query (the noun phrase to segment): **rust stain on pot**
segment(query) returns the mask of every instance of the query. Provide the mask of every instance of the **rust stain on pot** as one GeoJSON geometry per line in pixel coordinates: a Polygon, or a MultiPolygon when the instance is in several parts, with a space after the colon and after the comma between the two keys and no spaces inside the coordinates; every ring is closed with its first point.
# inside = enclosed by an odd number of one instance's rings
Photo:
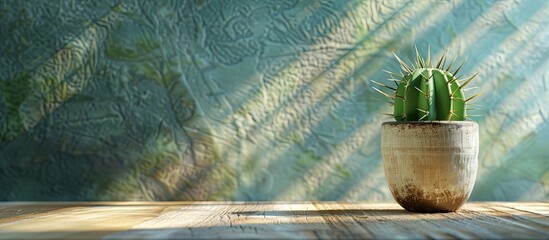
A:
{"type": "Polygon", "coordinates": [[[408,211],[417,212],[426,212],[430,213],[441,212],[453,212],[460,208],[465,203],[468,198],[468,195],[456,194],[448,190],[445,190],[440,193],[427,193],[413,185],[407,184],[401,192],[395,189],[393,195],[396,201],[408,211]]]}

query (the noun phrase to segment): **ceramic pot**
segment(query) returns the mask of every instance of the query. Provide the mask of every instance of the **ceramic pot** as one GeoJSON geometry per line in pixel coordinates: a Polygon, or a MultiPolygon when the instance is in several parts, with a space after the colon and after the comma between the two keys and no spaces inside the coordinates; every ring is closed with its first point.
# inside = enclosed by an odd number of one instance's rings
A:
{"type": "Polygon", "coordinates": [[[470,121],[425,121],[421,122],[386,122],[382,124],[382,155],[386,179],[395,200],[406,210],[416,212],[452,212],[457,210],[467,201],[473,188],[477,171],[479,143],[478,124],[470,121]]]}

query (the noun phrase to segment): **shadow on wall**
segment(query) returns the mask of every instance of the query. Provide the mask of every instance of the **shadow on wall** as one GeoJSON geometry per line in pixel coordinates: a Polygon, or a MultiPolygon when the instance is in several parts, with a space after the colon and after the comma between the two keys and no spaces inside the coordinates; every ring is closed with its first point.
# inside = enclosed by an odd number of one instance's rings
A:
{"type": "MultiPolygon", "coordinates": [[[[154,32],[158,23],[150,19],[149,11],[171,6],[149,6],[156,3],[144,3],[139,6],[120,4],[107,9],[102,16],[90,22],[87,18],[78,23],[84,27],[71,32],[62,25],[52,31],[67,30],[61,33],[74,37],[62,44],[54,42],[38,47],[51,48],[61,45],[51,58],[15,78],[2,81],[3,103],[2,135],[0,164],[0,200],[135,200],[222,199],[229,197],[234,188],[234,171],[219,158],[207,128],[200,124],[200,117],[196,113],[196,104],[176,67],[176,58],[166,54],[154,32]]],[[[21,27],[13,35],[26,37],[36,45],[41,40],[31,35],[52,30],[41,26],[64,21],[80,21],[77,17],[65,19],[58,15],[47,21],[21,27]]],[[[84,9],[93,8],[88,1],[72,5],[68,2],[59,2],[64,7],[79,17],[84,9]]],[[[12,11],[39,11],[55,7],[17,3],[12,11]]],[[[22,53],[16,52],[3,62],[15,61],[22,53]]]]}
{"type": "MultiPolygon", "coordinates": [[[[1,167],[2,175],[1,200],[122,200],[229,199],[234,190],[236,177],[234,169],[218,152],[203,107],[206,103],[196,102],[202,89],[210,84],[203,74],[209,68],[226,68],[248,56],[259,54],[259,43],[246,40],[248,21],[226,19],[228,13],[241,17],[258,10],[255,14],[266,13],[280,20],[282,12],[297,4],[290,1],[273,1],[256,10],[238,2],[225,8],[217,3],[167,2],[112,5],[110,9],[103,9],[88,2],[77,3],[72,10],[69,3],[59,3],[75,16],[60,14],[32,25],[16,20],[4,22],[21,28],[15,35],[25,37],[31,46],[40,41],[31,34],[56,32],[55,36],[75,36],[66,42],[48,42],[39,47],[49,49],[54,48],[53,56],[29,69],[14,69],[20,75],[14,78],[12,72],[3,72],[3,108],[7,113],[2,120],[1,167]],[[102,16],[79,19],[82,9],[104,10],[102,16]],[[55,23],[72,21],[81,26],[70,29],[55,23]],[[211,54],[212,58],[205,61],[203,54],[211,54]],[[53,25],[59,28],[49,29],[42,25],[53,25]],[[167,9],[178,11],[166,13],[167,9]],[[218,29],[206,27],[217,25],[218,29]],[[206,29],[210,31],[206,34],[201,31],[206,29]]],[[[14,13],[21,11],[30,12],[59,7],[39,4],[34,6],[19,2],[8,8],[14,13]]],[[[25,56],[25,46],[19,48],[22,52],[10,52],[2,62],[10,64],[25,56]]],[[[318,40],[328,28],[317,27],[318,40]]],[[[12,38],[9,43],[25,45],[19,38],[12,38]]]]}
{"type": "MultiPolygon", "coordinates": [[[[548,132],[537,119],[548,119],[542,103],[549,98],[546,94],[533,101],[523,99],[527,90],[506,89],[511,70],[519,77],[534,71],[540,82],[522,78],[524,84],[533,88],[549,85],[549,76],[540,70],[547,64],[547,7],[529,8],[506,1],[481,3],[456,0],[448,2],[415,2],[405,1],[373,2],[321,1],[230,1],[148,1],[118,4],[110,1],[75,1],[30,3],[10,1],[0,3],[6,14],[0,16],[0,36],[6,43],[0,50],[7,53],[0,58],[0,183],[0,200],[302,200],[306,199],[387,201],[391,199],[380,164],[379,141],[380,112],[389,111],[387,105],[376,101],[367,79],[387,79],[380,69],[394,70],[397,65],[389,52],[411,53],[414,43],[424,52],[429,44],[435,53],[447,48],[470,57],[466,74],[480,70],[481,87],[492,85],[497,89],[483,98],[493,110],[480,118],[483,151],[507,134],[496,134],[493,126],[512,126],[512,137],[517,138],[548,132]],[[503,107],[505,92],[513,93],[517,100],[511,104],[533,102],[523,109],[503,107]],[[521,115],[539,113],[529,126],[518,124],[521,115]],[[503,125],[492,124],[492,118],[501,113],[509,114],[503,125]],[[528,54],[533,47],[519,47],[529,39],[539,54],[528,54]],[[516,56],[512,64],[501,60],[516,56]]],[[[498,163],[485,154],[480,156],[481,169],[472,199],[494,200],[547,199],[547,166],[542,145],[523,142],[501,142],[505,148],[498,163]],[[533,196],[532,191],[521,191],[526,185],[546,192],[533,196]],[[496,190],[509,185],[519,196],[496,190]],[[523,156],[531,157],[525,162],[517,161],[523,156]]],[[[538,136],[536,141],[547,141],[538,136]]]]}

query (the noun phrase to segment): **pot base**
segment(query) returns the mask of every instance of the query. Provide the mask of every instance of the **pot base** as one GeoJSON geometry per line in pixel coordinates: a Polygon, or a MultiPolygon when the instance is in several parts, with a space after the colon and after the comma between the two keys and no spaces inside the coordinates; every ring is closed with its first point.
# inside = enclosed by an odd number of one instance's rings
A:
{"type": "Polygon", "coordinates": [[[468,195],[458,195],[448,190],[446,190],[440,193],[428,193],[412,185],[407,185],[404,193],[393,192],[392,194],[396,201],[406,210],[412,212],[435,213],[454,212],[460,208],[468,199],[468,195]]]}

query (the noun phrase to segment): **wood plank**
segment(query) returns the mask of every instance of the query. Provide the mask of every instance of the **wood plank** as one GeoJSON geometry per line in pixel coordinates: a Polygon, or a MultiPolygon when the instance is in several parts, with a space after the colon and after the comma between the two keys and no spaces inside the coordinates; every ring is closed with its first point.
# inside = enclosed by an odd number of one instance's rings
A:
{"type": "Polygon", "coordinates": [[[455,214],[459,215],[463,223],[469,225],[470,229],[475,229],[478,238],[495,238],[518,239],[524,239],[526,235],[532,238],[542,238],[548,234],[538,231],[526,225],[522,225],[504,218],[500,213],[489,208],[485,204],[479,203],[473,203],[465,206],[462,210],[455,213],[455,214]]]}
{"type": "Polygon", "coordinates": [[[29,219],[48,214],[55,214],[56,212],[63,211],[64,206],[52,206],[30,205],[15,205],[13,206],[6,206],[0,209],[0,226],[4,225],[4,224],[22,220],[29,219]]]}
{"type": "MultiPolygon", "coordinates": [[[[327,229],[322,222],[320,217],[303,214],[309,211],[315,211],[314,206],[309,203],[252,203],[225,205],[215,205],[199,203],[179,209],[172,209],[155,218],[135,226],[132,230],[117,233],[107,236],[118,239],[152,238],[161,239],[216,239],[220,238],[253,239],[269,238],[273,239],[307,239],[316,238],[323,235],[322,231],[327,229]]],[[[326,238],[330,238],[329,234],[324,236],[326,238]]]]}
{"type": "Polygon", "coordinates": [[[445,239],[452,238],[460,238],[471,237],[449,229],[441,228],[435,224],[430,220],[439,219],[445,219],[440,215],[413,213],[407,212],[397,205],[393,204],[389,205],[381,205],[377,204],[372,206],[371,204],[348,204],[348,207],[353,207],[361,210],[353,210],[363,212],[364,216],[356,215],[354,219],[359,219],[360,224],[371,231],[375,238],[389,239],[402,239],[411,238],[415,239],[422,238],[441,238],[445,239]]]}
{"type": "Polygon", "coordinates": [[[522,204],[514,202],[507,202],[503,203],[499,202],[501,203],[491,203],[491,205],[505,206],[506,207],[516,210],[525,212],[531,214],[535,214],[547,217],[548,215],[549,217],[549,204],[547,203],[541,203],[543,202],[536,203],[522,204]]]}
{"type": "Polygon", "coordinates": [[[49,203],[0,203],[0,239],[152,239],[214,239],[233,238],[242,239],[324,239],[345,238],[349,239],[380,238],[384,239],[451,238],[549,238],[549,203],[469,203],[456,213],[427,214],[407,212],[395,203],[333,202],[112,202],[90,203],[49,203]]]}
{"type": "Polygon", "coordinates": [[[47,209],[46,211],[35,214],[27,215],[21,218],[4,223],[0,227],[0,239],[81,239],[98,238],[108,233],[128,229],[137,224],[143,221],[143,218],[149,218],[155,216],[165,208],[165,205],[150,206],[152,205],[143,206],[132,204],[108,204],[104,205],[95,203],[89,204],[79,204],[72,203],[68,204],[59,204],[29,205],[28,208],[47,209]],[[50,210],[54,208],[58,208],[55,210],[50,210]]]}
{"type": "Polygon", "coordinates": [[[483,206],[497,212],[496,217],[507,219],[512,222],[516,224],[521,224],[521,225],[534,228],[533,230],[543,232],[549,232],[549,206],[541,207],[537,208],[521,206],[515,206],[507,204],[490,204],[490,205],[483,206]],[[548,213],[541,213],[546,212],[548,213]]]}

